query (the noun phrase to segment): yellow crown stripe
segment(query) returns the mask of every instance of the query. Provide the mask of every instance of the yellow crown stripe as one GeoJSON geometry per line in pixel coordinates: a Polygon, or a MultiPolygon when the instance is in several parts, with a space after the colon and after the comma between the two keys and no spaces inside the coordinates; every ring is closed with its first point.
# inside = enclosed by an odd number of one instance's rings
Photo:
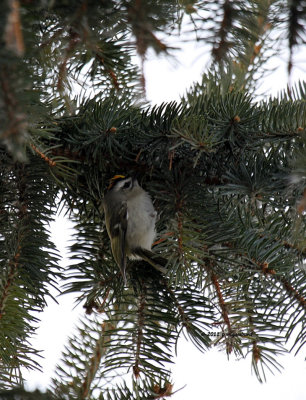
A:
{"type": "Polygon", "coordinates": [[[112,180],[110,181],[113,181],[117,179],[122,179],[126,177],[122,175],[116,175],[110,179],[112,180]]]}
{"type": "Polygon", "coordinates": [[[108,185],[108,190],[112,188],[114,184],[117,179],[123,179],[126,177],[123,175],[117,175],[113,176],[110,180],[109,187],[108,185]]]}

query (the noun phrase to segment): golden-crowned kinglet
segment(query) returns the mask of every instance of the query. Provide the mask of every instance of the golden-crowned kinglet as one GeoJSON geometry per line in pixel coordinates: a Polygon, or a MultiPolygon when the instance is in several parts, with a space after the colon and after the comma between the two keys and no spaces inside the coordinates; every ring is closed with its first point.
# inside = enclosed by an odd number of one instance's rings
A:
{"type": "Polygon", "coordinates": [[[103,200],[103,204],[105,215],[105,221],[108,234],[110,238],[112,251],[114,258],[120,269],[126,285],[126,257],[136,260],[142,259],[148,262],[155,268],[164,273],[168,270],[162,267],[165,263],[162,259],[150,251],[156,234],[155,225],[157,214],[155,210],[151,199],[148,193],[140,187],[136,178],[128,177],[121,175],[115,175],[111,180],[108,191],[103,200]]]}

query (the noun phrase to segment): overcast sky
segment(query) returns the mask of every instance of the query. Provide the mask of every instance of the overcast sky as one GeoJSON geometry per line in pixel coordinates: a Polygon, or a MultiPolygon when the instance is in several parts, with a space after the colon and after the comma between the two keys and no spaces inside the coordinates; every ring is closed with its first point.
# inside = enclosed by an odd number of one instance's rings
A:
{"type": "MultiPolygon", "coordinates": [[[[243,400],[273,399],[284,400],[305,400],[306,396],[305,380],[306,370],[304,361],[305,351],[300,353],[296,358],[291,355],[283,357],[279,360],[285,368],[282,374],[267,375],[268,380],[267,384],[260,384],[255,377],[251,375],[251,358],[237,362],[233,357],[228,361],[225,354],[213,349],[203,354],[196,350],[192,344],[181,340],[178,347],[178,355],[176,363],[173,368],[174,391],[186,386],[174,396],[174,400],[204,400],[212,399],[243,400]]],[[[192,83],[200,78],[201,73],[205,68],[210,56],[202,50],[191,45],[186,45],[183,55],[179,62],[172,59],[151,57],[145,65],[145,70],[147,89],[147,98],[154,104],[159,104],[166,101],[177,100],[192,83]]],[[[74,324],[83,311],[81,307],[73,310],[73,296],[66,295],[59,298],[59,306],[49,300],[49,308],[41,315],[42,321],[34,345],[40,349],[44,349],[42,355],[46,358],[40,361],[44,369],[42,373],[34,372],[26,373],[25,376],[28,380],[28,388],[33,389],[37,387],[43,390],[47,387],[54,370],[55,365],[59,360],[67,337],[72,333],[74,324]]],[[[68,265],[66,249],[71,238],[72,224],[61,216],[52,226],[53,239],[63,256],[62,265],[68,265]]],[[[281,65],[280,69],[265,81],[262,89],[274,95],[286,85],[287,81],[285,57],[272,61],[273,65],[281,65]]],[[[305,78],[305,71],[301,70],[302,65],[299,61],[299,67],[294,70],[293,79],[305,78]]]]}

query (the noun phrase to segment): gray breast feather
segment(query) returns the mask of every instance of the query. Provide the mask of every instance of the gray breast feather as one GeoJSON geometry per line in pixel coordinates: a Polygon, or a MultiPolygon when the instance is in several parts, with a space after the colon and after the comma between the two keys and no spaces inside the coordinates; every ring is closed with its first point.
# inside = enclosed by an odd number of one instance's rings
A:
{"type": "Polygon", "coordinates": [[[144,191],[137,196],[127,200],[127,206],[129,218],[128,219],[126,239],[127,243],[128,253],[134,248],[139,247],[150,250],[156,234],[155,229],[155,225],[157,213],[154,209],[150,196],[144,191]]]}

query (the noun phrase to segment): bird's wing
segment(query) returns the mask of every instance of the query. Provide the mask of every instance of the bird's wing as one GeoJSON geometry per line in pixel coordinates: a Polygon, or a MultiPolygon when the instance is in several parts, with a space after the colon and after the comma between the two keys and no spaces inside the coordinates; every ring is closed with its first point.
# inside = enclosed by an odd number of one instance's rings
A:
{"type": "Polygon", "coordinates": [[[164,274],[168,273],[167,264],[167,260],[164,258],[156,254],[149,250],[141,248],[137,248],[133,249],[133,254],[138,256],[147,262],[157,270],[164,274]]]}
{"type": "Polygon", "coordinates": [[[120,248],[120,260],[117,254],[113,254],[119,266],[125,282],[126,282],[126,241],[127,221],[128,219],[127,206],[126,202],[122,202],[117,208],[113,210],[112,216],[109,224],[110,234],[113,242],[118,241],[118,251],[120,248]]]}

